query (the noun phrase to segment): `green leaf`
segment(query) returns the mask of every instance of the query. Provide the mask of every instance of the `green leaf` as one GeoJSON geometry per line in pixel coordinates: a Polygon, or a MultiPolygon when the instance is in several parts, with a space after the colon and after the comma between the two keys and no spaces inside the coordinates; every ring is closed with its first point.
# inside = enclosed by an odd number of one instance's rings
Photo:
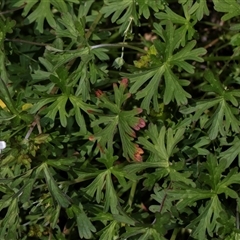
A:
{"type": "Polygon", "coordinates": [[[17,198],[13,198],[11,201],[11,203],[9,206],[5,216],[1,222],[0,223],[0,238],[3,239],[18,239],[19,235],[17,229],[18,229],[18,225],[20,222],[19,214],[19,210],[17,198]]]}
{"type": "Polygon", "coordinates": [[[77,158],[75,157],[71,157],[64,159],[65,158],[61,159],[53,160],[55,159],[50,159],[46,161],[47,164],[53,167],[64,171],[68,171],[71,167],[75,165],[75,163],[77,160],[77,158]]]}
{"type": "Polygon", "coordinates": [[[106,171],[99,173],[96,177],[92,182],[92,183],[88,185],[85,189],[86,194],[93,198],[96,193],[96,197],[95,198],[97,203],[101,203],[100,202],[102,199],[102,192],[105,185],[105,179],[107,175],[108,172],[106,171]]]}
{"type": "Polygon", "coordinates": [[[137,1],[139,5],[139,14],[144,16],[144,18],[148,19],[150,16],[150,8],[154,10],[156,12],[160,11],[158,10],[163,10],[167,4],[168,3],[164,0],[155,1],[147,0],[137,0],[137,1]]]}
{"type": "Polygon", "coordinates": [[[147,168],[166,168],[170,165],[168,163],[159,161],[160,162],[150,162],[134,163],[130,164],[125,167],[124,168],[125,173],[126,177],[129,175],[133,174],[131,173],[135,173],[145,170],[147,168]]]}
{"type": "Polygon", "coordinates": [[[110,151],[106,151],[101,157],[102,158],[98,158],[97,160],[105,165],[106,168],[108,169],[112,168],[114,163],[118,158],[118,156],[113,156],[111,152],[110,151]]]}
{"type": "Polygon", "coordinates": [[[85,22],[81,19],[79,21],[75,15],[68,12],[63,12],[61,18],[62,19],[58,19],[59,25],[56,25],[56,35],[61,38],[63,37],[70,38],[72,42],[77,43],[78,43],[80,40],[83,44],[85,40],[85,34],[84,30],[85,26],[85,22]]]}
{"type": "MultiPolygon", "coordinates": [[[[181,82],[168,67],[166,70],[164,74],[165,80],[165,86],[166,86],[163,99],[165,104],[169,104],[172,100],[176,99],[178,105],[186,105],[188,102],[188,98],[191,98],[191,95],[184,90],[181,85],[181,82]]],[[[188,82],[187,85],[189,84],[188,82]]]]}
{"type": "Polygon", "coordinates": [[[40,2],[37,0],[26,1],[24,0],[18,0],[14,5],[15,7],[19,7],[25,5],[24,7],[23,16],[27,16],[26,21],[27,19],[27,24],[31,23],[36,22],[37,27],[35,28],[41,33],[43,33],[44,21],[46,20],[51,27],[54,28],[56,27],[56,21],[55,21],[53,12],[51,9],[51,5],[53,5],[56,9],[62,13],[66,13],[68,10],[66,2],[73,2],[78,3],[74,0],[65,0],[67,1],[61,0],[45,0],[40,2]],[[31,9],[35,9],[32,11],[31,13],[31,9]]]}
{"type": "Polygon", "coordinates": [[[111,15],[112,15],[111,20],[112,23],[116,22],[119,24],[123,24],[121,28],[120,27],[120,32],[123,32],[126,28],[129,21],[131,21],[131,17],[137,25],[138,19],[136,12],[136,5],[135,1],[131,0],[122,0],[121,2],[114,0],[108,0],[106,3],[106,5],[102,7],[101,12],[104,16],[105,18],[111,15]]]}
{"type": "Polygon", "coordinates": [[[166,24],[168,20],[175,24],[182,25],[181,27],[177,29],[176,34],[176,36],[180,36],[179,43],[181,43],[181,46],[185,46],[186,44],[186,40],[192,40],[193,37],[195,33],[194,25],[196,24],[196,21],[191,21],[191,17],[189,14],[189,4],[184,4],[183,7],[185,17],[183,17],[179,15],[174,12],[168,7],[165,8],[165,12],[160,12],[155,14],[155,15],[158,19],[162,20],[163,24],[166,24]]]}
{"type": "Polygon", "coordinates": [[[124,215],[114,214],[113,213],[113,218],[119,223],[123,224],[124,223],[130,225],[135,225],[136,221],[131,218],[125,214],[124,215]]]}
{"type": "Polygon", "coordinates": [[[45,164],[44,163],[43,168],[44,174],[48,188],[54,200],[55,199],[59,205],[65,208],[66,208],[71,204],[71,200],[66,194],[62,192],[57,184],[53,178],[53,177],[47,165],[45,164]]]}
{"type": "Polygon", "coordinates": [[[136,132],[145,126],[145,122],[141,117],[135,117],[143,111],[139,108],[135,108],[131,110],[123,110],[122,107],[130,96],[129,94],[125,92],[127,85],[127,79],[123,79],[120,83],[119,87],[115,84],[113,85],[114,91],[114,102],[111,101],[109,97],[100,90],[96,91],[96,93],[100,101],[99,106],[104,112],[106,108],[113,113],[103,115],[99,115],[99,119],[92,121],[91,126],[96,129],[93,136],[90,137],[94,139],[92,140],[97,140],[101,149],[104,150],[107,146],[112,152],[113,143],[114,143],[113,139],[118,129],[120,136],[123,152],[124,157],[128,159],[132,159],[136,161],[142,161],[141,155],[143,152],[141,148],[136,144],[133,143],[133,140],[136,136],[136,132]],[[101,127],[102,124],[105,127],[101,127]]]}
{"type": "Polygon", "coordinates": [[[223,171],[224,171],[226,167],[226,162],[224,161],[220,161],[219,164],[215,155],[210,154],[207,156],[207,160],[205,164],[203,164],[203,165],[207,170],[209,173],[210,174],[206,176],[206,175],[204,176],[205,180],[204,180],[213,190],[217,190],[217,187],[221,179],[223,171]]]}
{"type": "Polygon", "coordinates": [[[96,106],[83,102],[81,96],[75,96],[71,95],[70,94],[69,99],[72,104],[73,105],[75,118],[78,125],[81,129],[82,132],[85,133],[87,132],[86,126],[86,122],[83,116],[82,111],[88,114],[90,114],[96,112],[100,112],[97,108],[96,106]]]}
{"type": "MultiPolygon", "coordinates": [[[[178,76],[171,70],[174,66],[178,66],[180,69],[190,73],[194,73],[194,67],[186,61],[190,60],[195,61],[202,62],[203,60],[200,56],[206,53],[206,50],[202,48],[193,49],[196,44],[196,41],[189,42],[185,47],[179,50],[175,54],[175,51],[178,47],[178,43],[179,37],[173,37],[178,35],[171,22],[167,22],[166,28],[164,31],[161,27],[161,32],[159,33],[163,41],[155,40],[154,45],[157,51],[156,58],[154,66],[150,70],[142,71],[138,73],[128,74],[124,74],[124,76],[128,77],[133,84],[130,89],[130,93],[136,93],[137,99],[143,99],[141,103],[141,107],[147,110],[148,114],[150,111],[150,105],[152,100],[154,111],[158,112],[159,108],[158,98],[158,88],[161,88],[162,82],[163,77],[165,81],[164,98],[164,103],[167,104],[172,100],[176,100],[178,104],[187,104],[187,99],[192,96],[181,87],[187,85],[187,81],[180,80],[178,76]]],[[[156,24],[155,28],[159,26],[156,24]]]]}
{"type": "MultiPolygon", "coordinates": [[[[68,101],[68,97],[66,95],[62,95],[62,96],[57,97],[55,101],[50,105],[48,107],[46,111],[47,111],[47,115],[46,113],[45,117],[48,121],[53,127],[53,125],[55,121],[56,115],[59,111],[60,121],[62,126],[66,127],[67,125],[67,119],[68,115],[65,109],[67,101],[68,101]]],[[[50,100],[54,100],[53,98],[50,100]]],[[[41,100],[39,103],[40,104],[41,100]]]]}
{"type": "Polygon", "coordinates": [[[233,184],[239,184],[240,180],[239,181],[240,173],[237,173],[237,169],[235,168],[233,168],[225,178],[219,183],[217,187],[218,193],[219,194],[225,192],[226,195],[228,195],[233,198],[237,198],[238,197],[237,193],[233,190],[229,188],[227,188],[233,184]],[[224,190],[227,189],[227,191],[224,190]]]}
{"type": "Polygon", "coordinates": [[[86,194],[92,198],[96,195],[95,198],[96,202],[99,203],[104,199],[104,211],[106,211],[107,212],[110,208],[112,213],[117,214],[118,214],[117,206],[119,203],[117,195],[112,182],[111,175],[112,175],[110,170],[105,170],[107,171],[102,172],[94,179],[92,183],[85,188],[86,194]],[[103,194],[105,191],[105,197],[104,194],[103,194]]]}
{"type": "MultiPolygon", "coordinates": [[[[27,16],[29,13],[31,9],[35,6],[35,10],[27,17],[27,23],[29,24],[35,21],[36,21],[37,25],[37,27],[36,29],[41,33],[43,33],[43,28],[44,20],[46,19],[50,26],[53,28],[55,27],[56,23],[50,8],[50,4],[51,0],[41,1],[40,3],[37,1],[39,0],[35,0],[31,1],[28,1],[25,7],[24,8],[23,16],[27,16]],[[39,3],[38,6],[36,7],[35,5],[38,3],[39,3]]],[[[18,1],[17,4],[15,4],[16,7],[21,6],[26,2],[22,0],[23,1],[18,1]]]]}
{"type": "Polygon", "coordinates": [[[171,180],[171,181],[176,182],[181,182],[187,184],[185,185],[190,185],[192,187],[196,187],[196,184],[192,181],[193,180],[189,178],[191,175],[192,174],[186,171],[184,172],[180,172],[176,171],[173,167],[170,167],[169,176],[171,180]]]}
{"type": "Polygon", "coordinates": [[[82,238],[87,239],[91,239],[92,237],[92,233],[97,231],[96,230],[96,229],[87,216],[83,209],[83,207],[80,203],[79,205],[79,210],[76,214],[77,225],[78,229],[79,237],[82,238]]]}
{"type": "MultiPolygon", "coordinates": [[[[11,112],[11,113],[16,115],[19,116],[19,114],[12,99],[11,95],[8,88],[7,89],[6,83],[0,76],[0,90],[1,96],[0,100],[4,102],[6,106],[11,112]]],[[[1,51],[0,54],[1,56],[1,51]]]]}
{"type": "Polygon", "coordinates": [[[119,203],[117,194],[114,188],[114,186],[112,180],[111,172],[108,172],[106,176],[106,186],[105,199],[105,203],[104,210],[107,212],[109,208],[111,209],[111,213],[116,214],[120,213],[119,212],[117,208],[117,207],[119,203]]]}
{"type": "Polygon", "coordinates": [[[16,24],[16,21],[12,20],[8,18],[4,19],[0,19],[0,45],[2,45],[5,39],[5,37],[7,33],[11,33],[13,32],[13,28],[16,24]]]}
{"type": "Polygon", "coordinates": [[[20,197],[20,201],[23,203],[25,203],[29,201],[30,199],[30,198],[34,184],[36,180],[37,179],[32,176],[23,187],[22,194],[20,197]]]}
{"type": "Polygon", "coordinates": [[[139,141],[143,146],[145,148],[153,154],[154,155],[150,156],[149,161],[154,162],[160,162],[165,163],[167,167],[169,163],[169,160],[175,150],[176,146],[181,140],[185,131],[185,129],[184,128],[180,128],[176,131],[175,129],[175,131],[170,128],[167,131],[165,127],[161,127],[160,131],[158,130],[156,125],[150,123],[149,128],[146,132],[146,137],[139,137],[139,141]]]}
{"type": "Polygon", "coordinates": [[[170,198],[169,197],[168,199],[166,193],[163,188],[159,187],[159,186],[157,183],[154,187],[153,192],[154,190],[154,194],[151,194],[151,198],[158,202],[160,204],[156,205],[151,205],[149,208],[149,210],[155,213],[155,212],[159,212],[160,207],[161,207],[161,212],[163,213],[168,211],[168,209],[171,209],[172,205],[170,198]],[[164,205],[160,206],[161,205],[163,201],[164,198],[164,205]]]}
{"type": "Polygon", "coordinates": [[[197,1],[194,3],[189,11],[190,14],[195,13],[198,20],[199,22],[203,17],[205,15],[209,16],[209,11],[207,3],[207,0],[203,0],[201,1],[197,1]]]}
{"type": "Polygon", "coordinates": [[[116,221],[111,221],[107,226],[102,229],[100,233],[102,233],[99,239],[100,240],[110,240],[114,239],[117,235],[118,222],[116,221]]]}
{"type": "Polygon", "coordinates": [[[176,200],[180,200],[177,204],[178,209],[181,210],[185,208],[187,206],[191,206],[197,201],[202,199],[206,199],[214,197],[216,194],[208,190],[206,190],[191,188],[189,187],[188,189],[184,189],[184,190],[179,189],[168,191],[168,195],[173,199],[176,200]]]}
{"type": "Polygon", "coordinates": [[[151,239],[158,240],[167,240],[153,228],[145,226],[141,226],[143,227],[127,227],[126,229],[126,233],[124,233],[120,236],[124,239],[127,239],[134,236],[141,234],[137,239],[142,240],[147,240],[151,239]]]}
{"type": "Polygon", "coordinates": [[[219,12],[223,12],[225,13],[221,20],[225,21],[228,20],[234,17],[236,17],[240,15],[240,5],[238,1],[234,0],[213,0],[214,5],[214,9],[219,12]]]}
{"type": "Polygon", "coordinates": [[[238,157],[238,165],[240,165],[240,139],[237,137],[236,136],[233,142],[232,142],[230,147],[224,151],[221,152],[219,156],[220,156],[221,160],[226,162],[226,168],[230,166],[237,157],[238,157]]]}
{"type": "MultiPolygon", "coordinates": [[[[215,106],[215,107],[208,120],[202,125],[209,129],[208,131],[210,140],[211,139],[215,139],[218,135],[219,132],[222,136],[224,136],[229,132],[230,126],[232,130],[232,131],[237,133],[238,131],[239,133],[239,122],[237,118],[235,116],[238,112],[236,108],[231,106],[227,101],[228,101],[229,97],[225,97],[229,94],[231,94],[231,90],[226,94],[224,91],[222,97],[218,97],[206,100],[198,101],[194,107],[190,107],[181,111],[182,113],[187,114],[194,112],[193,121],[196,121],[200,119],[201,115],[205,112],[205,116],[206,114],[207,116],[206,111],[207,110],[215,106]]],[[[219,90],[215,88],[217,92],[219,90]]]]}
{"type": "Polygon", "coordinates": [[[192,221],[187,227],[192,228],[194,229],[192,235],[194,237],[200,240],[205,240],[206,238],[206,234],[207,234],[212,237],[213,237],[213,232],[217,227],[218,224],[216,220],[220,217],[220,212],[223,210],[220,202],[217,196],[213,196],[208,202],[204,208],[199,216],[193,220],[192,221]]]}

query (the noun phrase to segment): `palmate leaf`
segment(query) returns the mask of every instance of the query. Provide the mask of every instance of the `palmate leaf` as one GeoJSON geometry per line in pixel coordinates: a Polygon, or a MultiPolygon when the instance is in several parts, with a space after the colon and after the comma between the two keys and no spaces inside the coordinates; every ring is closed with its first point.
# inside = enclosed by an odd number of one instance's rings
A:
{"type": "Polygon", "coordinates": [[[53,126],[56,116],[56,115],[59,111],[61,125],[66,127],[67,123],[67,117],[68,115],[65,109],[65,106],[68,100],[68,96],[66,95],[63,95],[59,96],[52,96],[41,100],[31,108],[31,113],[35,113],[41,109],[46,104],[51,103],[45,110],[45,112],[47,112],[45,116],[46,120],[53,126]]]}
{"type": "Polygon", "coordinates": [[[196,1],[193,5],[189,11],[191,13],[195,13],[196,16],[199,22],[203,17],[205,15],[209,16],[209,11],[207,3],[207,0],[203,0],[201,1],[196,1]]]}
{"type": "MultiPolygon", "coordinates": [[[[239,184],[240,182],[240,173],[238,173],[237,168],[232,168],[227,175],[223,174],[228,166],[228,162],[221,158],[218,162],[217,158],[213,154],[209,154],[207,157],[207,161],[202,165],[207,171],[209,173],[203,173],[203,176],[201,180],[202,181],[206,184],[210,186],[213,191],[218,194],[220,194],[226,190],[226,187],[227,188],[233,184],[239,184]]],[[[231,197],[235,198],[238,194],[234,194],[232,189],[232,194],[236,196],[229,195],[231,197]]],[[[228,192],[226,191],[225,194],[228,195],[229,190],[228,192]]]]}
{"type": "Polygon", "coordinates": [[[172,205],[173,205],[171,199],[166,197],[166,193],[157,183],[154,187],[153,192],[154,190],[154,194],[151,194],[151,198],[155,200],[155,201],[159,203],[158,205],[151,205],[149,208],[149,210],[155,213],[155,212],[159,212],[160,206],[161,208],[161,213],[168,212],[168,209],[171,209],[172,205]],[[161,205],[163,201],[164,197],[165,198],[164,203],[161,207],[161,205]]]}
{"type": "MultiPolygon", "coordinates": [[[[206,231],[209,226],[209,233],[211,234],[214,227],[215,227],[216,223],[216,219],[215,220],[214,222],[210,222],[213,214],[213,210],[217,210],[215,211],[214,212],[214,218],[217,218],[219,217],[220,212],[221,211],[217,212],[218,208],[218,205],[215,206],[214,203],[218,203],[221,205],[217,195],[212,192],[213,191],[199,189],[191,188],[189,186],[185,186],[188,188],[183,190],[179,189],[168,191],[168,196],[173,200],[179,200],[179,201],[176,206],[179,211],[184,211],[185,207],[188,206],[188,207],[192,206],[197,203],[196,202],[196,201],[206,199],[210,199],[207,203],[206,207],[202,206],[203,209],[198,218],[194,220],[194,225],[192,220],[191,225],[192,229],[197,229],[193,232],[198,236],[202,238],[201,239],[206,239],[206,231]]],[[[200,239],[200,238],[197,237],[197,239],[200,239]]]]}
{"type": "Polygon", "coordinates": [[[132,20],[137,24],[138,24],[139,20],[137,14],[136,8],[136,4],[135,0],[124,0],[120,1],[116,0],[107,0],[101,10],[102,15],[103,13],[105,18],[110,16],[111,15],[112,15],[111,19],[112,23],[116,22],[117,24],[121,25],[119,32],[124,32],[128,27],[132,20]]]}
{"type": "Polygon", "coordinates": [[[48,51],[46,53],[47,58],[54,64],[54,66],[53,70],[55,70],[57,69],[68,62],[78,58],[81,58],[82,62],[83,60],[86,65],[93,57],[92,55],[89,48],[87,47],[79,49],[72,50],[66,51],[61,50],[57,49],[48,46],[46,47],[48,51]]]}
{"type": "MultiPolygon", "coordinates": [[[[240,15],[240,2],[237,0],[215,0],[213,1],[214,5],[214,8],[216,11],[225,13],[222,17],[221,19],[224,21],[226,21],[232,18],[237,17],[240,15]]],[[[231,30],[238,31],[240,30],[240,24],[234,24],[231,26],[231,30]]]]}
{"type": "Polygon", "coordinates": [[[211,188],[209,189],[192,188],[188,186],[181,185],[181,187],[186,189],[176,189],[168,191],[168,196],[173,200],[179,200],[176,206],[180,212],[184,210],[186,206],[190,206],[195,205],[197,201],[202,200],[206,200],[205,204],[201,204],[201,207],[199,207],[199,213],[198,217],[193,220],[187,227],[193,229],[193,236],[197,239],[206,239],[207,234],[212,237],[215,230],[222,225],[216,220],[220,217],[220,213],[225,210],[224,209],[221,201],[218,195],[225,193],[225,195],[235,199],[237,199],[239,194],[229,187],[234,184],[239,184],[240,180],[240,173],[238,173],[237,168],[233,169],[225,176],[226,162],[223,160],[217,161],[217,159],[213,154],[208,155],[206,163],[203,164],[201,171],[201,176],[199,179],[199,183],[201,187],[207,185],[211,188]]]}
{"type": "Polygon", "coordinates": [[[149,18],[151,13],[150,12],[150,8],[152,9],[156,12],[160,11],[158,10],[163,10],[167,4],[168,3],[164,0],[155,1],[149,0],[137,0],[139,7],[139,14],[145,16],[143,17],[147,19],[149,18]]]}
{"type": "Polygon", "coordinates": [[[208,128],[209,138],[214,140],[218,135],[219,132],[223,136],[229,133],[230,126],[232,131],[238,133],[240,129],[239,124],[239,120],[234,116],[239,114],[237,97],[238,99],[240,96],[240,90],[225,90],[219,80],[215,79],[213,75],[209,70],[205,74],[205,78],[210,84],[203,88],[207,91],[216,93],[216,97],[211,99],[197,101],[195,106],[180,110],[184,114],[195,113],[192,118],[193,122],[199,120],[202,115],[206,114],[206,110],[207,111],[213,108],[212,114],[209,116],[209,120],[204,123],[202,127],[208,128]]]}
{"type": "Polygon", "coordinates": [[[233,161],[238,159],[238,166],[240,166],[240,139],[237,137],[235,137],[229,148],[224,151],[221,152],[219,156],[221,160],[226,162],[226,167],[230,166],[233,162],[233,161]]]}
{"type": "Polygon", "coordinates": [[[143,240],[147,240],[151,239],[156,240],[165,240],[167,239],[163,237],[163,235],[158,232],[159,231],[153,228],[155,227],[144,226],[146,225],[139,227],[126,227],[126,232],[121,235],[121,239],[132,239],[131,236],[132,237],[137,236],[137,239],[136,237],[134,238],[133,239],[143,240]]]}
{"type": "Polygon", "coordinates": [[[179,170],[178,168],[180,167],[175,165],[181,165],[179,164],[174,163],[174,164],[170,166],[169,171],[169,178],[170,178],[172,182],[176,182],[183,183],[190,186],[195,187],[196,185],[190,177],[193,174],[189,171],[186,171],[183,167],[183,165],[179,170]]]}
{"type": "Polygon", "coordinates": [[[104,201],[104,211],[108,212],[109,208],[113,214],[118,214],[119,212],[117,208],[118,204],[119,204],[119,200],[112,181],[112,174],[110,170],[107,170],[102,172],[93,180],[91,184],[87,186],[84,190],[85,190],[86,195],[92,198],[95,196],[96,201],[97,203],[101,203],[101,201],[104,201]]]}
{"type": "Polygon", "coordinates": [[[0,223],[0,238],[3,239],[18,239],[19,236],[18,231],[19,233],[18,229],[20,221],[19,213],[18,200],[17,198],[13,198],[12,200],[11,198],[11,203],[8,208],[6,215],[0,223]]]}
{"type": "Polygon", "coordinates": [[[74,113],[76,121],[81,130],[81,131],[86,133],[87,129],[86,130],[86,125],[84,115],[83,117],[82,112],[84,112],[89,115],[91,115],[92,112],[100,112],[95,105],[90,104],[83,101],[81,96],[75,96],[71,95],[69,98],[69,99],[72,104],[74,109],[74,113]]]}
{"type": "Polygon", "coordinates": [[[222,161],[218,162],[216,157],[214,155],[210,154],[207,157],[207,161],[203,164],[203,168],[205,168],[208,172],[208,174],[204,174],[204,180],[205,184],[209,185],[213,190],[217,190],[217,187],[222,177],[222,174],[226,167],[226,162],[222,161]]]}
{"type": "Polygon", "coordinates": [[[88,114],[89,114],[94,111],[97,112],[99,111],[96,106],[83,102],[81,97],[79,96],[77,97],[73,95],[69,95],[71,96],[64,94],[60,95],[56,95],[47,97],[42,99],[31,108],[30,113],[35,113],[39,111],[43,106],[48,106],[40,113],[44,115],[43,119],[48,122],[49,122],[51,126],[53,126],[57,113],[59,113],[60,121],[62,126],[65,127],[67,126],[67,119],[69,115],[66,110],[66,105],[69,100],[72,103],[73,107],[73,112],[77,123],[81,130],[81,131],[86,133],[86,125],[85,120],[82,114],[82,111],[88,114]]]}
{"type": "Polygon", "coordinates": [[[97,231],[96,230],[96,229],[89,219],[84,211],[82,204],[79,204],[79,210],[75,212],[76,216],[78,231],[79,235],[81,239],[91,239],[92,237],[92,233],[97,231]]]}
{"type": "Polygon", "coordinates": [[[219,12],[223,12],[225,13],[221,20],[225,21],[231,19],[231,18],[236,17],[240,15],[240,5],[239,1],[235,0],[213,0],[214,5],[214,9],[219,12]]]}
{"type": "Polygon", "coordinates": [[[174,12],[168,7],[166,7],[165,12],[160,12],[155,14],[156,17],[161,20],[161,24],[167,23],[169,21],[168,20],[178,25],[182,25],[181,27],[176,30],[175,35],[179,36],[180,37],[179,41],[179,45],[180,43],[182,47],[186,45],[186,40],[192,40],[193,37],[195,32],[194,25],[195,25],[197,21],[194,19],[195,20],[190,19],[193,17],[189,14],[189,3],[191,4],[190,0],[189,2],[188,0],[188,4],[184,4],[183,7],[183,9],[185,17],[183,17],[179,15],[174,12]]]}
{"type": "Polygon", "coordinates": [[[128,93],[124,93],[127,86],[127,79],[123,79],[121,82],[119,88],[115,83],[113,87],[114,89],[114,104],[102,91],[98,90],[96,93],[100,101],[99,106],[102,109],[107,109],[110,111],[109,114],[103,115],[99,115],[99,119],[92,121],[91,126],[95,128],[93,136],[90,136],[90,140],[97,141],[101,150],[104,152],[106,145],[108,149],[112,149],[114,141],[114,137],[118,130],[120,137],[123,151],[123,155],[128,159],[132,159],[136,161],[142,161],[141,155],[143,152],[141,148],[136,144],[131,141],[136,137],[135,131],[137,131],[141,128],[145,127],[145,121],[141,118],[135,116],[142,112],[142,110],[138,108],[135,108],[131,110],[122,110],[122,106],[125,102],[130,96],[128,93]],[[105,125],[105,128],[100,126],[105,125]]]}
{"type": "Polygon", "coordinates": [[[102,233],[99,239],[100,240],[111,240],[118,236],[117,231],[118,233],[118,227],[119,229],[118,224],[120,224],[116,221],[111,221],[105,228],[101,230],[102,233]]]}
{"type": "Polygon", "coordinates": [[[79,20],[76,16],[71,13],[67,12],[62,14],[61,19],[58,19],[58,22],[61,23],[63,27],[62,27],[59,25],[56,28],[56,35],[59,37],[66,37],[71,39],[74,43],[78,43],[83,41],[84,40],[85,32],[84,30],[85,26],[84,21],[79,20]]]}
{"type": "Polygon", "coordinates": [[[103,171],[98,174],[92,182],[92,183],[88,185],[85,189],[86,194],[90,197],[93,198],[95,194],[96,195],[95,198],[97,203],[100,203],[102,199],[102,192],[105,185],[105,180],[107,173],[107,171],[103,171]]]}
{"type": "Polygon", "coordinates": [[[175,53],[179,44],[179,35],[174,28],[171,22],[167,22],[165,31],[160,25],[155,24],[154,27],[157,28],[157,32],[164,41],[154,40],[154,45],[157,51],[156,59],[150,70],[142,71],[138,73],[128,74],[124,74],[124,76],[128,77],[131,83],[133,83],[130,89],[130,93],[136,93],[136,99],[143,99],[141,106],[143,108],[150,112],[150,105],[152,100],[154,111],[158,112],[159,108],[158,97],[158,89],[162,83],[162,79],[165,79],[164,100],[164,104],[169,104],[170,101],[175,100],[177,101],[178,105],[186,105],[191,95],[184,90],[182,86],[186,86],[190,83],[185,80],[180,80],[176,74],[172,70],[173,66],[178,66],[181,71],[185,71],[189,73],[194,73],[194,67],[186,61],[195,61],[202,62],[203,60],[200,56],[206,53],[206,50],[202,48],[193,49],[197,42],[193,41],[189,42],[186,46],[175,53]]]}
{"type": "Polygon", "coordinates": [[[19,7],[25,5],[23,13],[24,18],[26,15],[27,17],[26,19],[28,24],[33,23],[31,22],[36,22],[37,26],[36,29],[41,33],[43,33],[43,29],[44,21],[47,20],[48,24],[53,28],[57,27],[56,26],[56,21],[55,21],[53,12],[51,8],[53,5],[59,12],[63,13],[68,11],[67,3],[70,2],[78,3],[78,1],[76,0],[65,0],[67,1],[61,0],[46,0],[42,1],[34,0],[18,0],[14,5],[14,7],[19,7]],[[31,9],[35,9],[32,11],[31,13],[31,9]]]}
{"type": "Polygon", "coordinates": [[[152,153],[152,154],[148,160],[152,162],[162,162],[166,164],[167,165],[169,164],[169,160],[173,153],[175,149],[177,144],[180,142],[183,137],[185,130],[184,128],[179,128],[179,129],[174,131],[174,130],[170,128],[166,130],[166,129],[167,128],[163,127],[159,131],[156,125],[152,124],[149,124],[149,128],[146,132],[146,136],[144,137],[139,137],[139,141],[142,146],[146,149],[152,153]]]}
{"type": "MultiPolygon", "coordinates": [[[[91,84],[95,84],[97,80],[104,79],[106,82],[107,74],[106,65],[98,66],[95,62],[96,59],[100,59],[102,61],[108,60],[109,58],[107,54],[108,49],[100,48],[91,50],[89,47],[79,49],[66,51],[62,51],[58,52],[58,49],[48,49],[47,56],[51,61],[54,65],[52,71],[56,71],[58,68],[62,69],[64,65],[79,58],[82,59],[78,66],[76,70],[75,70],[68,76],[67,81],[68,85],[65,85],[65,92],[67,91],[69,92],[72,88],[72,86],[76,86],[77,88],[74,95],[78,96],[81,94],[83,102],[90,99],[90,93],[92,89],[91,84]]],[[[46,72],[43,73],[46,74],[46,72]]]]}
{"type": "Polygon", "coordinates": [[[66,208],[71,204],[71,200],[66,194],[61,191],[54,179],[51,172],[50,171],[47,165],[48,164],[45,164],[41,166],[43,166],[43,170],[47,185],[50,193],[51,193],[52,197],[52,198],[56,200],[58,204],[59,205],[65,208],[66,208]]]}
{"type": "MultiPolygon", "coordinates": [[[[56,24],[55,20],[54,19],[53,14],[51,11],[50,4],[50,0],[42,1],[39,3],[39,1],[37,0],[28,0],[23,12],[23,16],[27,16],[30,11],[38,2],[39,4],[38,6],[27,18],[29,24],[35,21],[37,22],[37,31],[38,29],[40,33],[43,33],[43,28],[44,20],[46,19],[50,26],[54,28],[56,24]]],[[[19,1],[13,6],[18,7],[26,3],[26,1],[19,1]]]]}
{"type": "Polygon", "coordinates": [[[191,221],[191,223],[186,227],[189,228],[194,229],[192,235],[195,238],[200,240],[204,240],[207,238],[206,237],[207,232],[209,236],[213,237],[213,233],[216,228],[217,228],[219,224],[218,224],[217,220],[220,216],[221,211],[223,211],[223,209],[220,201],[218,197],[219,196],[214,196],[207,202],[205,207],[201,214],[195,219],[191,221]]]}
{"type": "Polygon", "coordinates": [[[209,16],[209,11],[207,3],[207,0],[195,1],[193,3],[193,0],[180,0],[177,2],[181,3],[179,4],[188,5],[188,9],[189,14],[194,14],[197,18],[199,22],[203,17],[205,15],[209,16]]]}

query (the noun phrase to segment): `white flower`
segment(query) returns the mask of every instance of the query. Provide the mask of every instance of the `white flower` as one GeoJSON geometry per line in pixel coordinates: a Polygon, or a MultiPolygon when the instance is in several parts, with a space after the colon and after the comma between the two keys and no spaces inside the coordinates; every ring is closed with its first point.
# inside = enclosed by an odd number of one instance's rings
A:
{"type": "Polygon", "coordinates": [[[6,142],[4,141],[0,141],[0,154],[2,150],[6,148],[6,142]]]}

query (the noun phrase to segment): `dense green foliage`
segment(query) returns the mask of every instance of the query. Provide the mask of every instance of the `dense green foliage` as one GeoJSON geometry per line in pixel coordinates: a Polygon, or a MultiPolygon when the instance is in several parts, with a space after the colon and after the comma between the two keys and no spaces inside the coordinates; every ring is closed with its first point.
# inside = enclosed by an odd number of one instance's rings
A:
{"type": "Polygon", "coordinates": [[[0,4],[0,141],[5,141],[8,145],[0,154],[0,240],[33,239],[98,239],[102,240],[127,239],[131,240],[196,239],[240,239],[239,220],[240,194],[240,117],[239,113],[240,93],[240,32],[240,0],[2,0],[0,4]]]}

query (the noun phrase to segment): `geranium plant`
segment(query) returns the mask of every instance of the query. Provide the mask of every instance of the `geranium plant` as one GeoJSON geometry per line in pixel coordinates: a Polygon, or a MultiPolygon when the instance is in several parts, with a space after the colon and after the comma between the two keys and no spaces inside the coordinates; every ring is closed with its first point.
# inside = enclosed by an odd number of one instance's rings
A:
{"type": "Polygon", "coordinates": [[[0,239],[46,239],[71,240],[75,239],[126,240],[222,239],[227,240],[240,239],[239,218],[240,168],[240,121],[239,114],[240,92],[240,70],[239,66],[240,54],[240,2],[235,0],[77,0],[6,0],[0,3],[0,168],[0,239]]]}

